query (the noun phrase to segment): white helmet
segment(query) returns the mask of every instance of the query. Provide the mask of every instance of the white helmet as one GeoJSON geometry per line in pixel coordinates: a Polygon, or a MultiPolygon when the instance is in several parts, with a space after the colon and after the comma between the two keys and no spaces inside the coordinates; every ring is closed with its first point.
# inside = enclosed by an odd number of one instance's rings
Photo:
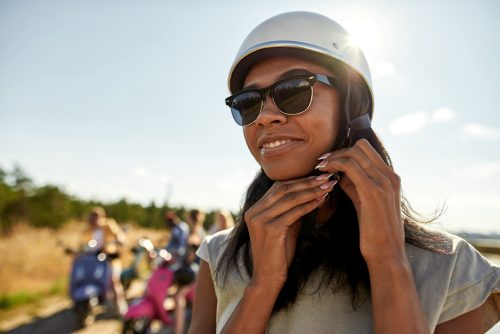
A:
{"type": "Polygon", "coordinates": [[[328,67],[329,63],[340,61],[348,66],[360,75],[363,79],[371,96],[372,108],[369,112],[370,119],[373,112],[373,95],[370,71],[365,57],[360,49],[350,41],[349,35],[345,29],[336,22],[322,15],[309,12],[288,12],[273,17],[263,22],[251,31],[239,49],[229,73],[228,82],[230,92],[235,93],[241,89],[246,75],[252,65],[267,58],[283,55],[302,57],[315,60],[328,67]]]}

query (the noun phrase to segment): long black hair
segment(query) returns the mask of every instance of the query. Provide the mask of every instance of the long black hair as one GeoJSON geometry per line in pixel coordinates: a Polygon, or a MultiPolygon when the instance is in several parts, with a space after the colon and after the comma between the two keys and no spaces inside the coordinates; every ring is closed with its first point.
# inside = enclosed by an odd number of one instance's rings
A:
{"type": "MultiPolygon", "coordinates": [[[[318,290],[328,286],[334,292],[344,288],[350,293],[353,309],[365,300],[370,289],[370,283],[368,269],[359,247],[359,229],[356,211],[351,200],[340,187],[335,187],[328,197],[327,204],[334,208],[333,213],[323,225],[315,225],[317,209],[302,217],[301,229],[297,240],[295,255],[288,270],[287,279],[279,294],[274,306],[273,312],[277,312],[293,304],[311,276],[316,273],[320,275],[318,290]]],[[[261,169],[249,187],[235,227],[229,236],[217,265],[215,274],[217,284],[224,285],[230,271],[234,270],[241,275],[241,266],[251,278],[253,268],[252,263],[250,237],[244,218],[246,211],[262,198],[274,183],[261,169]]],[[[334,72],[338,80],[338,87],[341,98],[341,110],[347,111],[341,114],[339,134],[332,146],[335,150],[346,145],[345,138],[347,129],[347,112],[353,119],[371,111],[372,101],[364,80],[356,73],[344,65],[337,64],[334,72]]],[[[405,227],[405,241],[426,249],[444,253],[448,251],[438,234],[432,233],[422,228],[421,224],[433,221],[439,214],[426,220],[414,211],[406,199],[402,195],[401,212],[405,227]]],[[[382,143],[372,128],[352,132],[351,144],[362,138],[367,139],[384,161],[392,168],[392,162],[382,143]]]]}

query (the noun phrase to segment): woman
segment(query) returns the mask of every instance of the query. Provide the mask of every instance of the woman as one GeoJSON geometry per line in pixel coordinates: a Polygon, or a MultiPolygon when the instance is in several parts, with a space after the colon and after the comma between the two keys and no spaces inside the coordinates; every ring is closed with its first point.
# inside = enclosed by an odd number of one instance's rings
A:
{"type": "Polygon", "coordinates": [[[373,109],[372,87],[368,67],[361,51],[349,43],[347,32],[334,21],[314,13],[294,12],[275,16],[256,27],[244,41],[230,72],[229,83],[233,95],[226,100],[237,123],[242,126],[248,148],[262,169],[249,188],[239,221],[235,227],[206,238],[197,252],[202,260],[199,270],[191,333],[223,332],[227,333],[482,333],[499,320],[500,270],[485,259],[466,242],[455,236],[421,227],[408,205],[400,195],[400,179],[393,170],[387,153],[370,126],[373,109]]]}
{"type": "Polygon", "coordinates": [[[87,221],[88,223],[87,227],[81,238],[80,244],[85,252],[90,248],[107,253],[111,259],[113,289],[115,293],[118,310],[123,316],[126,313],[128,308],[123,287],[120,278],[122,270],[122,266],[119,249],[127,244],[127,237],[116,221],[112,218],[107,217],[104,208],[100,207],[92,207],[87,221]],[[96,244],[90,247],[90,240],[94,241],[96,244]]]}

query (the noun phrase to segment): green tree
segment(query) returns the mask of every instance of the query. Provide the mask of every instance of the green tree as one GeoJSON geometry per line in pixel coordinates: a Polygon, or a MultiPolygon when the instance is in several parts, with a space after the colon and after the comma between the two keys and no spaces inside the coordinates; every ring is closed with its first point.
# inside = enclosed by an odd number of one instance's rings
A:
{"type": "Polygon", "coordinates": [[[49,227],[58,228],[68,221],[72,216],[71,208],[72,208],[71,198],[57,187],[53,186],[43,186],[45,187],[38,188],[33,195],[29,197],[29,220],[34,226],[39,227],[45,226],[49,227]]]}

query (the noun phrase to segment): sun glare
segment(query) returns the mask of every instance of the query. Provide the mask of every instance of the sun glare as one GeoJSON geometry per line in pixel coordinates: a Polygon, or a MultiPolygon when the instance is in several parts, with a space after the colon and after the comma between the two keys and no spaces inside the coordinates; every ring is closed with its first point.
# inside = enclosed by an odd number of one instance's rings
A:
{"type": "Polygon", "coordinates": [[[349,43],[360,47],[371,65],[378,60],[383,59],[387,57],[388,49],[391,43],[391,37],[390,20],[388,20],[386,12],[368,5],[352,4],[344,7],[336,8],[335,13],[332,13],[332,17],[338,19],[340,24],[348,31],[350,36],[349,43]]]}
{"type": "Polygon", "coordinates": [[[376,56],[380,48],[381,36],[377,26],[370,18],[366,17],[360,17],[358,16],[346,22],[346,29],[349,31],[350,37],[349,43],[356,46],[360,47],[368,58],[372,58],[376,56]]]}

